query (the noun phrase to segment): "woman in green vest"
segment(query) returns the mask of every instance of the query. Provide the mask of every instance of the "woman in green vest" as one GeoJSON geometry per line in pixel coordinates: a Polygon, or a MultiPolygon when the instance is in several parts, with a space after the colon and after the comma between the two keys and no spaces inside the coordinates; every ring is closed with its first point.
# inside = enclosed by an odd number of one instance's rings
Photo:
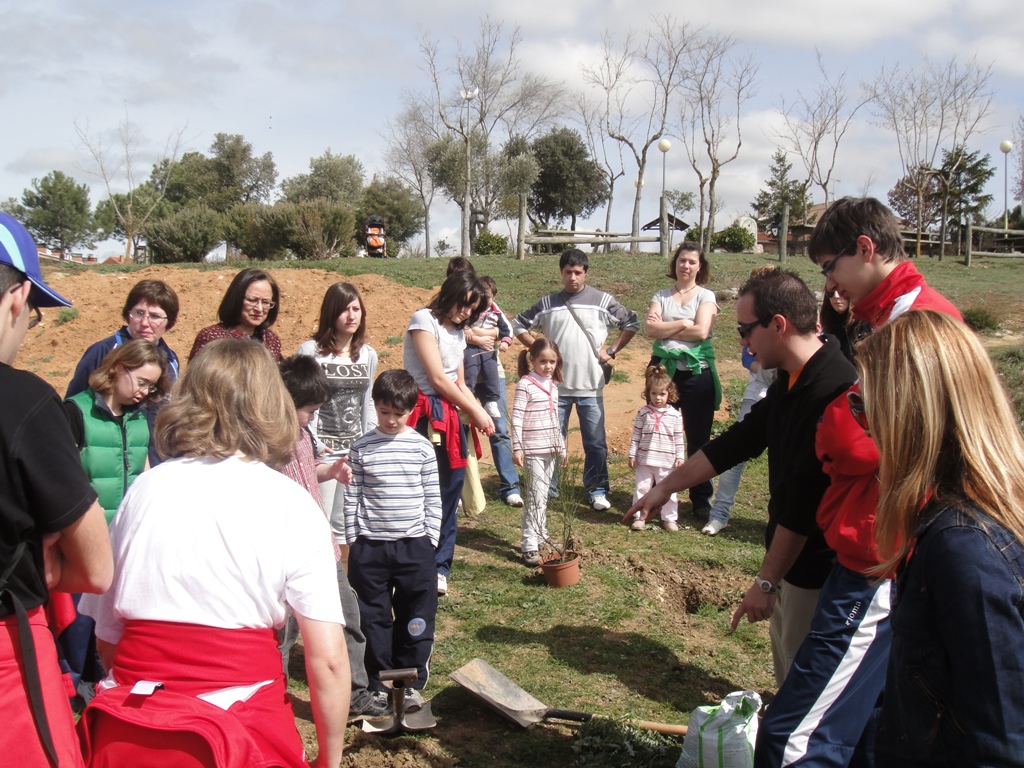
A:
{"type": "MultiPolygon", "coordinates": [[[[89,481],[97,493],[108,522],[112,519],[130,485],[148,466],[149,428],[143,403],[162,400],[170,385],[166,355],[152,342],[136,338],[112,349],[89,376],[89,388],[65,400],[65,409],[89,481]]],[[[93,686],[104,674],[95,651],[94,623],[88,616],[81,615],[58,636],[58,649],[76,688],[86,703],[91,698],[93,686]]],[[[80,595],[73,595],[76,607],[80,595]]]]}
{"type": "Polygon", "coordinates": [[[139,406],[148,401],[162,399],[169,386],[166,356],[154,343],[141,339],[136,339],[115,348],[105,356],[99,366],[89,377],[89,388],[65,400],[65,406],[87,475],[96,491],[109,523],[132,482],[148,465],[149,430],[144,410],[139,406]]]}

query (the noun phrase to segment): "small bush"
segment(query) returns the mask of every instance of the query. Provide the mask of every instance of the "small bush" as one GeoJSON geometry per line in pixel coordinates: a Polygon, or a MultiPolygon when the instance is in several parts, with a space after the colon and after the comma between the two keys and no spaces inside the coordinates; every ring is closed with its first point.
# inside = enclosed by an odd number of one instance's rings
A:
{"type": "Polygon", "coordinates": [[[64,308],[59,311],[55,325],[59,326],[69,322],[75,319],[79,316],[79,312],[77,308],[72,307],[70,308],[64,308]]]}
{"type": "Polygon", "coordinates": [[[712,242],[713,248],[721,248],[728,252],[733,253],[752,252],[756,244],[756,237],[745,228],[737,224],[734,224],[713,235],[712,242]]]}
{"type": "Polygon", "coordinates": [[[478,234],[473,246],[473,252],[479,255],[506,255],[509,251],[509,245],[507,237],[484,230],[478,234]]]}
{"type": "Polygon", "coordinates": [[[988,331],[994,331],[999,329],[1000,323],[994,314],[987,309],[978,307],[973,307],[963,311],[963,317],[966,324],[977,332],[988,331]]]}

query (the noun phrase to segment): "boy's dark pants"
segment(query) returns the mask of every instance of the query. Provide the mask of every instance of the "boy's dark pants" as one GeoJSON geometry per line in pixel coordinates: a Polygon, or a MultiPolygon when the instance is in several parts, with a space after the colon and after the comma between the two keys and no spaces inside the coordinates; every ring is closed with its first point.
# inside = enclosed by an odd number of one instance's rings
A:
{"type": "Polygon", "coordinates": [[[467,345],[464,354],[464,373],[465,381],[470,389],[479,398],[482,403],[497,402],[500,396],[499,389],[502,383],[498,373],[498,362],[495,350],[484,350],[479,347],[467,345]]]}
{"type": "Polygon", "coordinates": [[[395,540],[376,540],[360,537],[350,546],[348,579],[358,595],[362,629],[366,639],[365,664],[371,690],[386,690],[379,680],[379,671],[415,667],[419,673],[416,688],[425,688],[428,678],[428,663],[432,652],[437,604],[437,574],[434,558],[434,548],[427,536],[395,540]]]}

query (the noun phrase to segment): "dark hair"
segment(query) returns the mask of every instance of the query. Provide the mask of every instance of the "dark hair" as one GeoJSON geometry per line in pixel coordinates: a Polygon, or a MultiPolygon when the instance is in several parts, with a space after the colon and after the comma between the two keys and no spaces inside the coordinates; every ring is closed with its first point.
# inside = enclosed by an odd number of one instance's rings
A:
{"type": "Polygon", "coordinates": [[[676,263],[681,254],[685,252],[694,252],[698,254],[700,265],[696,279],[696,284],[701,286],[705,285],[711,281],[712,277],[709,263],[704,252],[699,244],[693,241],[684,241],[675,251],[670,261],[667,276],[673,280],[676,280],[676,263]]]}
{"type": "Polygon", "coordinates": [[[665,367],[661,365],[650,365],[645,372],[645,387],[643,393],[644,402],[650,403],[650,393],[653,387],[665,387],[667,394],[669,403],[674,403],[679,401],[678,391],[674,383],[673,379],[669,376],[665,367]]]}
{"type": "Polygon", "coordinates": [[[587,255],[579,249],[572,248],[563,252],[560,257],[559,264],[560,271],[564,270],[567,266],[580,266],[584,269],[584,273],[589,271],[589,261],[587,255]]]}
{"type": "Polygon", "coordinates": [[[371,393],[374,404],[385,404],[406,412],[412,411],[415,406],[419,396],[419,389],[412,375],[404,369],[392,369],[379,374],[372,387],[371,393]]]}
{"type": "Polygon", "coordinates": [[[822,214],[811,235],[808,246],[808,255],[811,261],[817,263],[821,256],[838,254],[844,250],[852,248],[859,236],[867,236],[874,242],[876,250],[884,262],[901,262],[907,258],[898,220],[891,210],[877,199],[869,197],[859,198],[845,197],[836,201],[822,214]]]}
{"type": "Polygon", "coordinates": [[[179,310],[179,301],[176,293],[171,287],[162,281],[148,279],[137,282],[132,288],[126,298],[122,313],[123,320],[127,323],[129,319],[129,312],[141,302],[160,307],[167,314],[167,322],[165,330],[169,330],[175,326],[179,310]]]}
{"type": "Polygon", "coordinates": [[[472,264],[467,258],[460,256],[455,256],[450,259],[447,266],[446,277],[451,275],[456,272],[461,271],[466,271],[475,274],[475,270],[472,264]]]}
{"type": "Polygon", "coordinates": [[[283,382],[297,409],[309,406],[319,406],[327,402],[332,393],[331,387],[321,366],[314,358],[307,355],[296,354],[282,361],[279,366],[283,382]]]}
{"type": "Polygon", "coordinates": [[[749,278],[739,290],[739,296],[752,295],[754,302],[754,312],[759,322],[766,326],[775,315],[783,315],[800,335],[816,333],[818,320],[818,307],[816,299],[802,279],[794,272],[779,270],[774,270],[749,278]]]}
{"type": "Polygon", "coordinates": [[[486,294],[486,290],[474,273],[466,271],[457,271],[447,277],[438,293],[433,297],[428,307],[436,319],[443,323],[448,314],[457,308],[472,304],[477,307],[465,321],[457,325],[457,328],[465,328],[476,321],[485,308],[481,306],[481,300],[486,294]]]}
{"type": "Polygon", "coordinates": [[[15,285],[22,285],[27,279],[25,273],[8,264],[0,263],[0,295],[15,285]]]}
{"type": "Polygon", "coordinates": [[[491,276],[487,275],[479,277],[479,279],[482,285],[486,288],[489,295],[492,300],[495,299],[498,293],[497,283],[491,276]]]}
{"type": "Polygon", "coordinates": [[[832,306],[830,293],[825,292],[821,306],[819,316],[822,333],[837,335],[841,333],[845,333],[852,320],[852,305],[848,305],[845,312],[840,313],[832,306]]]}
{"type": "Polygon", "coordinates": [[[350,356],[353,361],[358,359],[365,334],[366,320],[366,312],[365,305],[357,288],[350,283],[338,282],[327,288],[321,304],[317,330],[313,337],[318,351],[322,355],[330,354],[334,349],[335,339],[335,322],[342,312],[354,301],[358,301],[361,309],[361,320],[350,342],[350,356]]]}
{"type": "Polygon", "coordinates": [[[517,359],[517,370],[520,378],[525,377],[531,371],[530,362],[541,353],[549,350],[554,352],[556,356],[556,366],[552,378],[556,382],[563,381],[562,366],[563,362],[557,344],[553,341],[542,337],[535,340],[528,350],[522,350],[517,359]]]}
{"type": "Polygon", "coordinates": [[[242,312],[245,295],[249,286],[255,282],[266,281],[271,285],[273,306],[269,311],[266,318],[256,329],[262,338],[262,332],[274,324],[278,315],[280,304],[279,288],[270,274],[262,270],[251,268],[247,268],[237,273],[226,290],[218,309],[218,316],[221,323],[228,328],[238,325],[242,312]]]}

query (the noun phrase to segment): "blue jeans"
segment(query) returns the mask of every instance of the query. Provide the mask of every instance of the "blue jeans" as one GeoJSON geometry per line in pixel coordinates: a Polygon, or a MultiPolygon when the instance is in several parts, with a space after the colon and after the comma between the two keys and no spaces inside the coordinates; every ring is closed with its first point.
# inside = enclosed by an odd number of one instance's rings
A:
{"type": "MultiPolygon", "coordinates": [[[[558,406],[559,417],[563,436],[567,436],[569,415],[573,405],[575,404],[580,427],[582,441],[585,455],[583,477],[583,486],[591,502],[595,497],[606,495],[609,487],[607,460],[607,451],[603,399],[602,395],[591,397],[560,396],[558,406]]],[[[551,484],[551,494],[557,494],[557,473],[551,484]]]]}
{"type": "MultiPolygon", "coordinates": [[[[741,462],[722,473],[719,477],[712,507],[709,516],[709,520],[718,520],[725,524],[729,522],[732,507],[735,501],[735,496],[739,486],[745,462],[741,462]]],[[[737,421],[742,421],[756,401],[743,399],[737,421]]]]}
{"type": "Polygon", "coordinates": [[[513,460],[508,427],[508,402],[504,376],[502,377],[499,392],[498,406],[501,417],[493,419],[495,430],[494,434],[489,437],[492,458],[499,477],[499,484],[498,491],[500,498],[504,501],[512,494],[519,494],[519,476],[513,460]]]}

